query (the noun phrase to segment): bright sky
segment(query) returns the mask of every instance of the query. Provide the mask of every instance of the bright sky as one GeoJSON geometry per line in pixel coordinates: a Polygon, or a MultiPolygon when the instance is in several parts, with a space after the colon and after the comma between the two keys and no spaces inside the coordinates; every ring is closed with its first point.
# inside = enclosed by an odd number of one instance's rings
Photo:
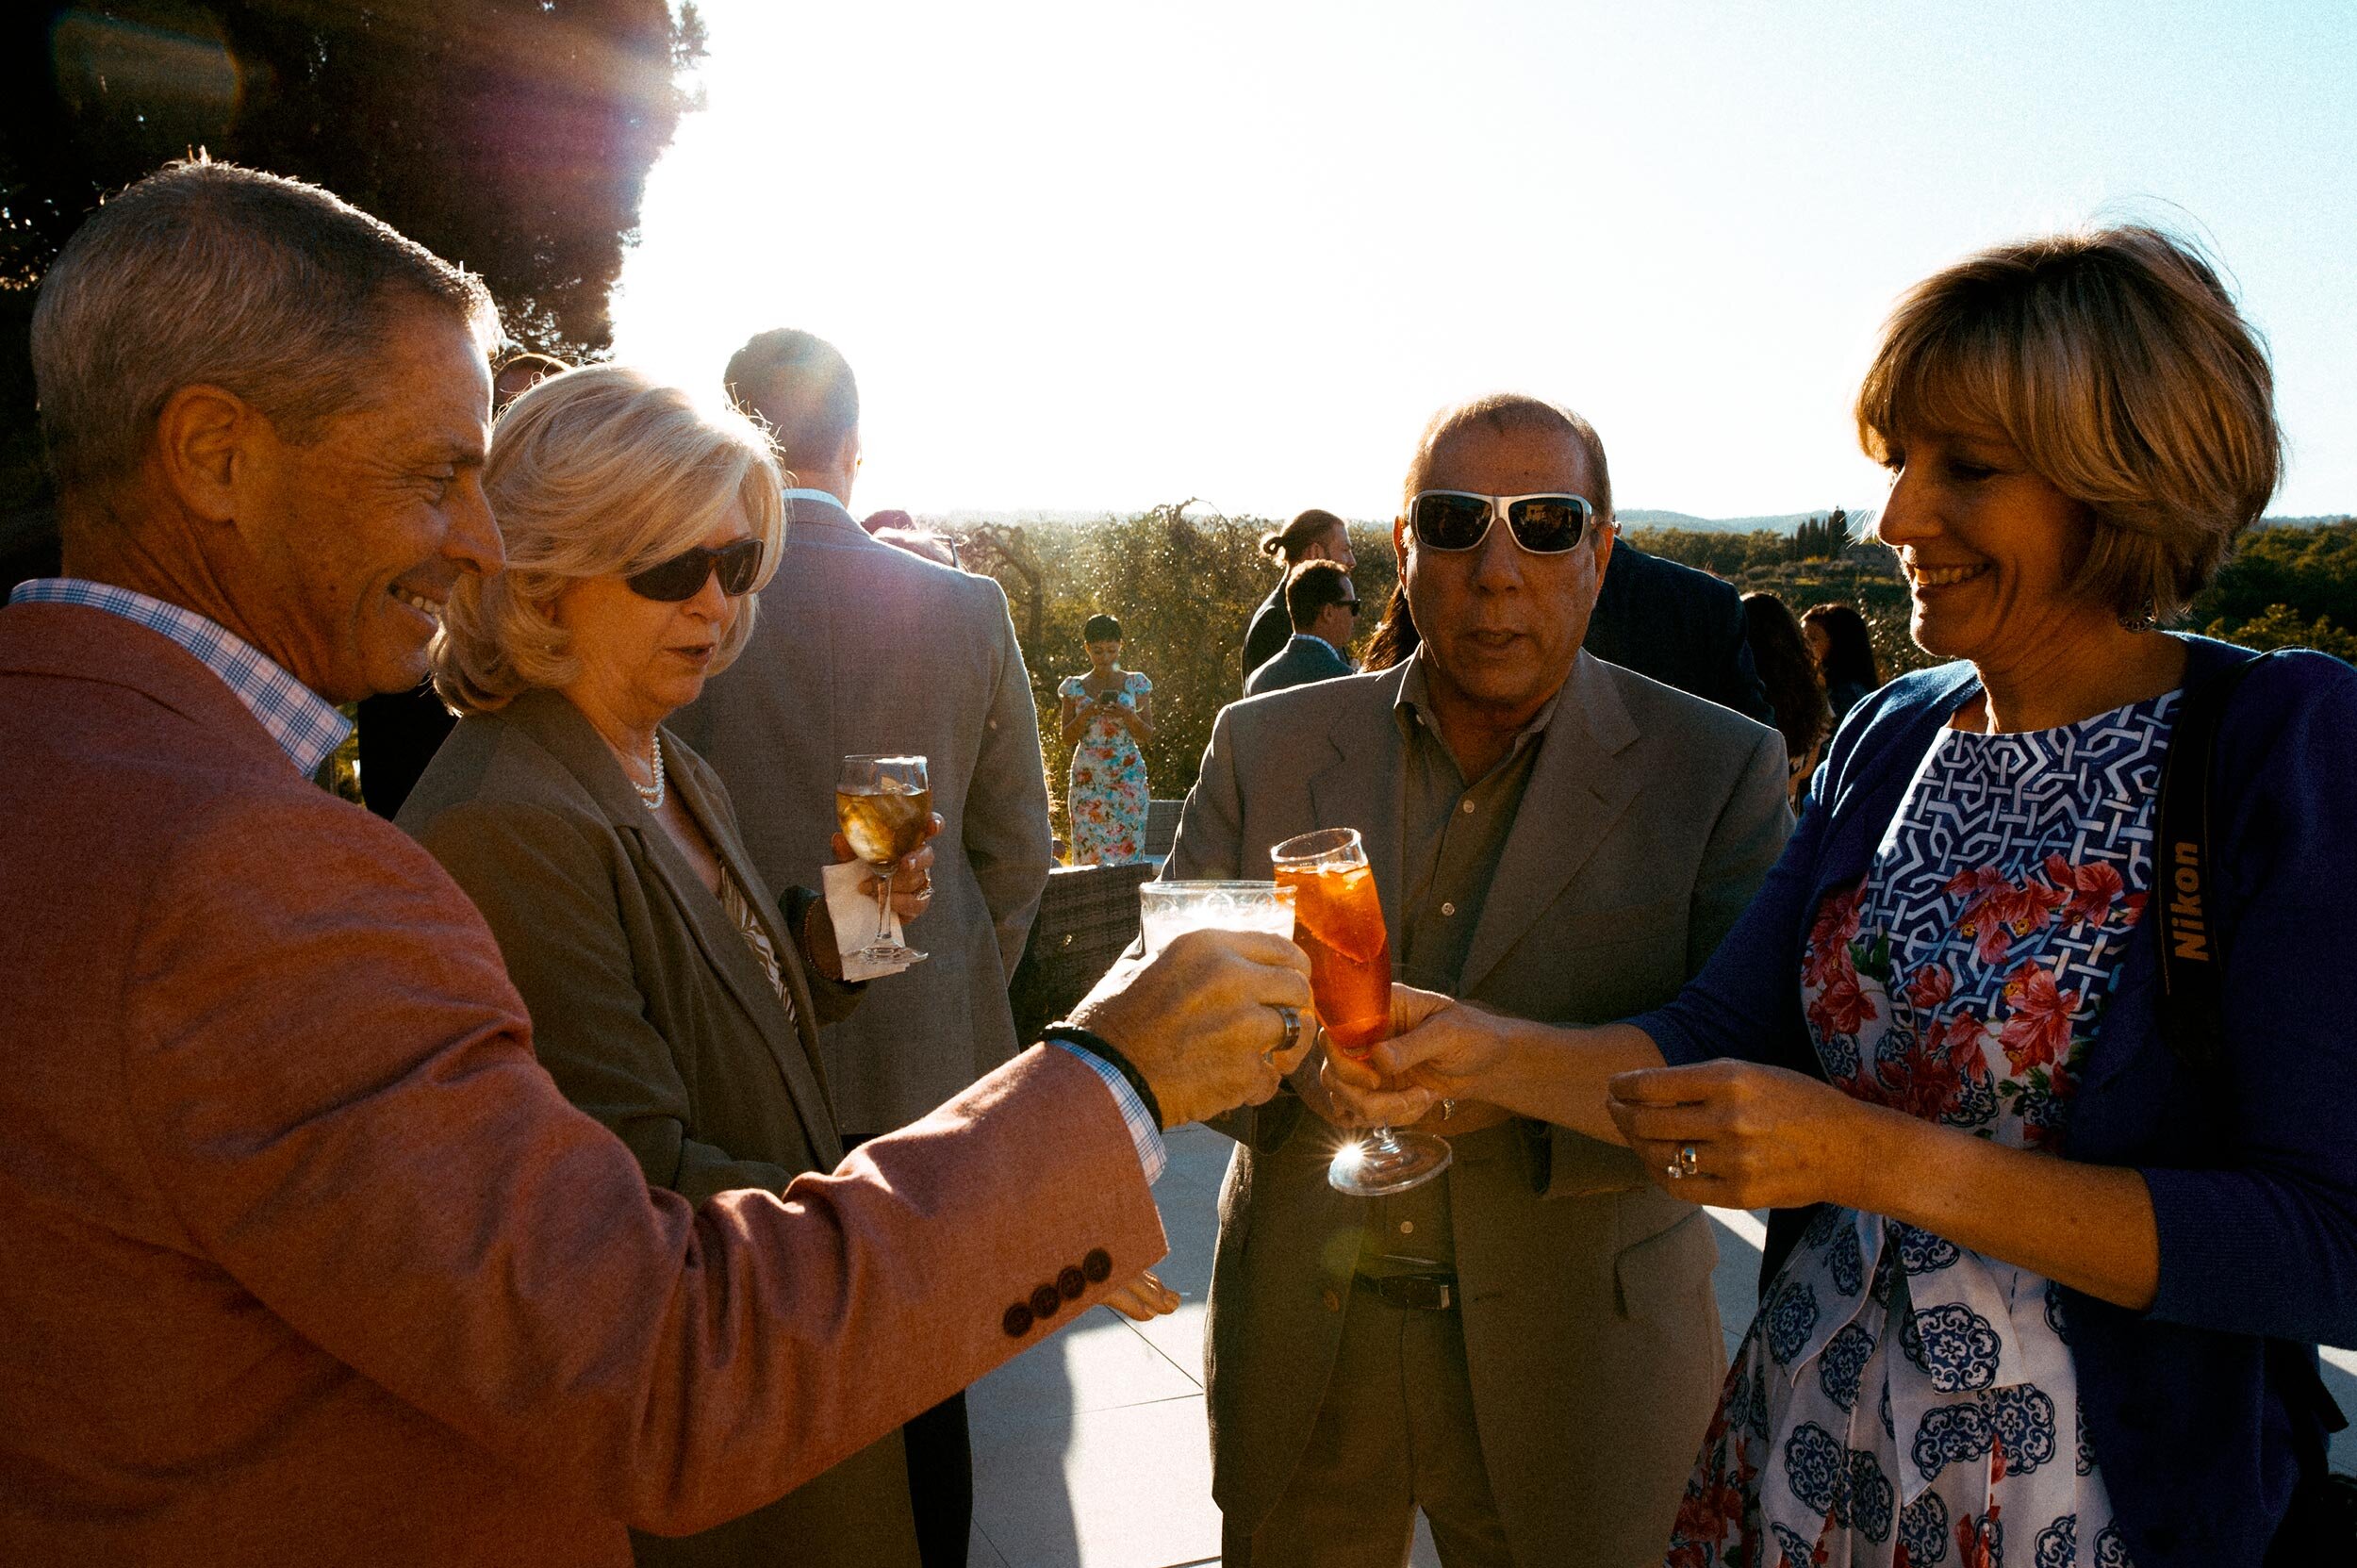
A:
{"type": "Polygon", "coordinates": [[[1229,512],[1281,516],[1307,504],[1388,518],[1415,433],[1443,402],[1507,387],[1572,404],[1596,422],[1611,454],[1619,503],[1725,518],[1879,503],[1881,477],[1856,452],[1846,410],[1882,315],[1904,287],[1978,245],[2098,216],[2157,217],[2207,241],[2272,345],[2292,458],[2276,513],[2357,511],[2357,7],[2343,1],[1885,5],[1831,0],[1634,5],[1619,0],[1261,0],[1003,5],[701,1],[712,50],[700,74],[708,101],[654,172],[618,305],[618,355],[688,385],[716,385],[728,354],[756,329],[799,325],[836,342],[861,379],[866,461],[854,509],[1132,509],[1198,494],[1229,512]]]}

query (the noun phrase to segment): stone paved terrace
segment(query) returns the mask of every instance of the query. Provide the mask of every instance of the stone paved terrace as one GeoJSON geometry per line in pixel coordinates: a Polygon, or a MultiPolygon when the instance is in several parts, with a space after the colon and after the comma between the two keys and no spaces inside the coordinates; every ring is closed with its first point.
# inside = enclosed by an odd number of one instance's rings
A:
{"type": "MultiPolygon", "coordinates": [[[[1200,1568],[1219,1562],[1219,1517],[1211,1500],[1200,1346],[1216,1221],[1216,1194],[1231,1145],[1210,1130],[1193,1126],[1170,1136],[1171,1166],[1156,1189],[1173,1251],[1157,1271],[1185,1300],[1178,1312],[1148,1325],[1133,1325],[1102,1308],[982,1380],[970,1395],[976,1469],[976,1513],[970,1568],[1200,1568]]],[[[1715,1281],[1731,1350],[1753,1312],[1761,1222],[1754,1214],[1711,1211],[1722,1257],[1715,1281]]],[[[2326,1378],[2343,1409],[2357,1417],[2357,1355],[2334,1350],[2327,1353],[2326,1378]]],[[[2357,1472],[2357,1433],[2344,1432],[2333,1445],[2335,1468],[2357,1472]]],[[[1415,1568],[1438,1568],[1439,1559],[1420,1527],[1411,1561],[1415,1568]]]]}

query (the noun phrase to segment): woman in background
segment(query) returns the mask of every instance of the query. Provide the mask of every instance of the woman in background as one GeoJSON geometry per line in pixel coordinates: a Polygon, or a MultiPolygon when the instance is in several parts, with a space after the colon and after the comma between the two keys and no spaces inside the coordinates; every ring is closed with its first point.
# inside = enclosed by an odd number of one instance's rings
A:
{"type": "Polygon", "coordinates": [[[1868,625],[1858,609],[1844,602],[1829,602],[1814,605],[1801,616],[1801,629],[1819,668],[1836,726],[1857,703],[1883,685],[1868,625]]]}
{"type": "Polygon", "coordinates": [[[1796,813],[1803,802],[1818,760],[1819,748],[1835,722],[1816,664],[1804,636],[1801,623],[1784,602],[1772,593],[1758,591],[1742,595],[1746,641],[1768,696],[1776,726],[1787,742],[1791,800],[1796,813]]]}
{"type": "Polygon", "coordinates": [[[1062,738],[1072,751],[1067,804],[1073,865],[1123,865],[1142,859],[1149,804],[1148,784],[1142,747],[1152,742],[1151,681],[1141,672],[1121,668],[1122,630],[1114,617],[1097,613],[1086,622],[1082,635],[1092,668],[1088,673],[1067,677],[1060,685],[1062,738]]]}

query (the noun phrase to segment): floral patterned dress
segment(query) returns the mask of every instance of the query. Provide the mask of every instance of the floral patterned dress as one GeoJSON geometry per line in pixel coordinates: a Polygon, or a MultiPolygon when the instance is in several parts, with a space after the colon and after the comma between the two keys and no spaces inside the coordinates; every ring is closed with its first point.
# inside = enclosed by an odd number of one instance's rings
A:
{"type": "MultiPolygon", "coordinates": [[[[1826,1210],[1809,1229],[1769,1289],[1731,1372],[1674,1526],[1668,1568],[2128,1568],[2128,1555],[2082,1424],[2061,1293],[2047,1279],[1906,1225],[1850,1210],[1826,1210]]],[[[2154,800],[2176,692],[2054,729],[1996,735],[1942,731],[1860,883],[1829,893],[1816,913],[1800,976],[1807,1025],[1828,1079],[1849,1094],[2013,1147],[2060,1150],[2081,1071],[2151,882],[2154,800]]]]}
{"type": "MultiPolygon", "coordinates": [[[[1115,718],[1102,714],[1092,716],[1072,754],[1067,801],[1074,865],[1121,865],[1142,859],[1150,800],[1145,760],[1136,740],[1115,718]]],[[[1142,672],[1126,670],[1116,700],[1123,708],[1135,709],[1139,699],[1153,690],[1150,681],[1142,672]]],[[[1071,676],[1060,684],[1058,696],[1091,700],[1082,676],[1071,676]]]]}

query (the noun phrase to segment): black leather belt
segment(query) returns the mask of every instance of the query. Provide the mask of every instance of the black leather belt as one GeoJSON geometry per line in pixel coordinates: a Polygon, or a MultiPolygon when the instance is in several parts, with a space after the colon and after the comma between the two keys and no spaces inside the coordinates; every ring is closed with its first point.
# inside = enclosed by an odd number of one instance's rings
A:
{"type": "Polygon", "coordinates": [[[1457,1280],[1452,1274],[1435,1273],[1376,1276],[1353,1275],[1353,1287],[1376,1296],[1394,1306],[1422,1311],[1451,1311],[1456,1307],[1458,1295],[1457,1280]]]}

